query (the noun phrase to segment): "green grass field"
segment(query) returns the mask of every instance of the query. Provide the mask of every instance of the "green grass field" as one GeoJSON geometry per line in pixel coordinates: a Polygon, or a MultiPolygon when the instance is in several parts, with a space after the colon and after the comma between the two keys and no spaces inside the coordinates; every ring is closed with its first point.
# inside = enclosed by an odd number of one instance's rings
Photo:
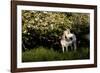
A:
{"type": "Polygon", "coordinates": [[[56,51],[51,48],[51,49],[46,48],[42,47],[37,47],[39,48],[30,49],[32,50],[27,50],[24,52],[22,52],[22,62],[32,62],[45,61],[51,61],[64,60],[76,60],[80,59],[78,60],[85,59],[89,59],[89,49],[87,48],[80,48],[80,50],[76,51],[72,51],[64,52],[64,53],[60,51],[56,51]]]}

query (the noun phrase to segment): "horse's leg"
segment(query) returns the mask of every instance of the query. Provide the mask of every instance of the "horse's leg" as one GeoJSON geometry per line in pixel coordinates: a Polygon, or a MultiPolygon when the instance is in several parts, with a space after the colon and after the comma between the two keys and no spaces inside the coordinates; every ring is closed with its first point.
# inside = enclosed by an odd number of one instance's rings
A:
{"type": "Polygon", "coordinates": [[[70,49],[72,50],[73,49],[73,45],[71,43],[70,45],[70,49]]]}
{"type": "Polygon", "coordinates": [[[74,49],[76,52],[76,42],[74,42],[74,49]]]}
{"type": "Polygon", "coordinates": [[[64,54],[64,46],[62,46],[62,50],[64,54]]]}
{"type": "Polygon", "coordinates": [[[66,51],[68,51],[68,45],[66,45],[66,51]]]}

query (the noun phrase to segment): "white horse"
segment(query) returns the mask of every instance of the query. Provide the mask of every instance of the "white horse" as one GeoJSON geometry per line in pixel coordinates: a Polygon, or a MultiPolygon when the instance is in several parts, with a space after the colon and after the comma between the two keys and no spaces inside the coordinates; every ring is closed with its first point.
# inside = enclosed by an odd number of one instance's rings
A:
{"type": "Polygon", "coordinates": [[[63,53],[64,51],[65,47],[67,52],[68,51],[68,47],[69,45],[72,49],[72,43],[74,47],[74,50],[76,50],[76,36],[75,35],[71,33],[69,29],[66,29],[63,33],[62,37],[60,41],[62,48],[63,53]]]}

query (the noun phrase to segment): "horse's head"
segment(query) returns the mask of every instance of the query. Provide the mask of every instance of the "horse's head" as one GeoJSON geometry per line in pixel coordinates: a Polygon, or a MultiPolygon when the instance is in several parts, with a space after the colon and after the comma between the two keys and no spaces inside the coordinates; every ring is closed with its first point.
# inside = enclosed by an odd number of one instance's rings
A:
{"type": "Polygon", "coordinates": [[[62,35],[60,39],[63,40],[70,41],[70,38],[68,36],[64,35],[62,35]]]}
{"type": "Polygon", "coordinates": [[[63,37],[68,40],[69,40],[71,39],[67,36],[70,34],[70,29],[66,29],[63,34],[63,37]]]}
{"type": "Polygon", "coordinates": [[[71,38],[68,36],[71,34],[70,29],[67,28],[63,33],[63,35],[61,37],[62,40],[71,41],[71,38]]]}
{"type": "Polygon", "coordinates": [[[70,29],[65,29],[63,33],[64,36],[68,36],[66,35],[70,34],[70,29]]]}

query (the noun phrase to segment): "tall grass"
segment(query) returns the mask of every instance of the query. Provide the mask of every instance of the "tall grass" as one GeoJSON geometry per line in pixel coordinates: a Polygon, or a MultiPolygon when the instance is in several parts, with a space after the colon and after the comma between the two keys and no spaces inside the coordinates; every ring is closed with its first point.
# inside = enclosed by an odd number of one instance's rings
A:
{"type": "Polygon", "coordinates": [[[43,47],[36,47],[38,48],[33,48],[35,49],[28,50],[24,52],[22,52],[22,62],[29,62],[42,61],[51,61],[64,60],[71,60],[84,59],[89,59],[89,49],[87,48],[79,48],[81,49],[77,51],[73,51],[63,52],[65,53],[62,52],[53,50],[52,48],[50,49],[43,47]]]}

